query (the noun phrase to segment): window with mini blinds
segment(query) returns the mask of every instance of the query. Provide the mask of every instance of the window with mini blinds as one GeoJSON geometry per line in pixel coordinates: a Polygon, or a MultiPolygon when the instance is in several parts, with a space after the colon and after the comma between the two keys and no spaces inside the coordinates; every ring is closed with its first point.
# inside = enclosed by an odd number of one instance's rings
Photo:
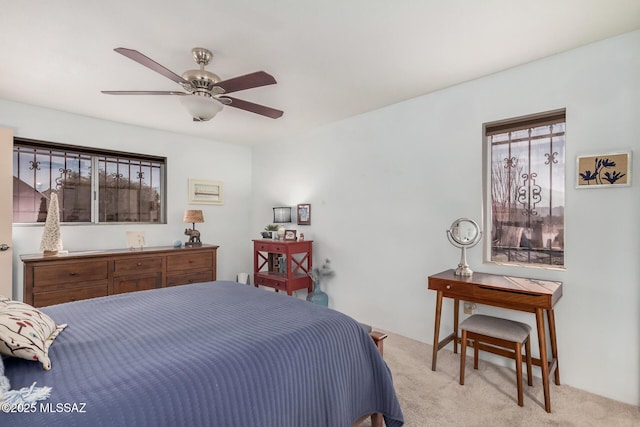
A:
{"type": "Polygon", "coordinates": [[[561,110],[518,119],[485,124],[485,137],[487,184],[485,195],[486,229],[490,231],[491,241],[487,251],[488,261],[507,264],[564,267],[565,150],[565,111],[561,110]]]}
{"type": "Polygon", "coordinates": [[[165,177],[166,158],[144,155],[111,151],[15,138],[13,156],[13,223],[45,223],[51,194],[55,191],[58,195],[61,223],[164,223],[165,177]]]}

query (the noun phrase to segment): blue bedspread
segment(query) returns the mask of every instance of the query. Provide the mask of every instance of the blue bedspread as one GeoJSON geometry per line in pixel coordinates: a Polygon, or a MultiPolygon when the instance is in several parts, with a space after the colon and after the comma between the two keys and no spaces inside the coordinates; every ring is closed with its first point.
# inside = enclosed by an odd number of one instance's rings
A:
{"type": "Polygon", "coordinates": [[[33,384],[52,387],[51,398],[37,404],[34,412],[0,414],[0,426],[144,426],[271,427],[347,427],[366,413],[383,412],[387,426],[403,426],[402,413],[395,394],[390,372],[371,339],[354,320],[338,312],[295,298],[231,282],[210,282],[111,296],[43,308],[58,323],[68,323],[66,330],[57,338],[50,351],[52,370],[44,371],[39,363],[12,358],[5,360],[7,375],[14,389],[33,384]]]}

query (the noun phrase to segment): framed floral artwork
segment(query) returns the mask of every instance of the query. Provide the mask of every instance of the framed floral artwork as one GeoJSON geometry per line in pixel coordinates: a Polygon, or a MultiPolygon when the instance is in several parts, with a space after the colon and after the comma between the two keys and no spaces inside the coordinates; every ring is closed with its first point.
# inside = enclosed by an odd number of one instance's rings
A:
{"type": "Polygon", "coordinates": [[[577,188],[599,188],[610,187],[629,186],[631,182],[631,151],[624,152],[616,152],[604,154],[577,156],[577,188]]]}

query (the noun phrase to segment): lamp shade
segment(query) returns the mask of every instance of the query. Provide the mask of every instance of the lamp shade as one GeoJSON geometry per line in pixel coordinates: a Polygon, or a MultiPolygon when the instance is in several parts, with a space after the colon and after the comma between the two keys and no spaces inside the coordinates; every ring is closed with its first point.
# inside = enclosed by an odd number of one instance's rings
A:
{"type": "Polygon", "coordinates": [[[184,220],[182,220],[186,223],[204,223],[204,219],[202,210],[186,210],[184,214],[184,220]]]}
{"type": "Polygon", "coordinates": [[[216,114],[222,110],[223,106],[219,101],[212,97],[195,93],[195,94],[183,96],[180,97],[181,102],[195,120],[199,121],[206,121],[212,119],[216,114]]]}
{"type": "Polygon", "coordinates": [[[291,207],[274,207],[273,210],[273,216],[274,214],[273,222],[276,223],[287,223],[291,222],[291,207]]]}

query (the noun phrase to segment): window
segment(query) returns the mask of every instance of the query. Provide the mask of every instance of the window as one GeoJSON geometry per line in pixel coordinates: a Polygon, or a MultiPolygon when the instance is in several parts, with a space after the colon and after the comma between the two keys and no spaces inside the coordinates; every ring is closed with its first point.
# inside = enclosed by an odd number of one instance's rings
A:
{"type": "Polygon", "coordinates": [[[486,231],[491,230],[490,250],[486,252],[489,261],[498,263],[555,267],[564,267],[564,227],[565,139],[565,111],[561,110],[534,116],[493,123],[485,124],[485,144],[487,179],[485,193],[486,231]]]}
{"type": "Polygon", "coordinates": [[[165,158],[110,151],[15,138],[13,156],[13,223],[36,223],[45,221],[51,192],[58,193],[61,223],[164,223],[165,158]]]}

